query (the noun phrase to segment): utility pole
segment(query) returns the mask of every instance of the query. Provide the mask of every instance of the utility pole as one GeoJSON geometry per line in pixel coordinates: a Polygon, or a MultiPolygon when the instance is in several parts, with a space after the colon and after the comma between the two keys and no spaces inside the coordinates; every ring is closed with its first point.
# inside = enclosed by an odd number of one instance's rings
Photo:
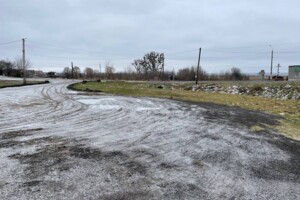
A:
{"type": "Polygon", "coordinates": [[[161,75],[162,73],[162,77],[161,80],[164,81],[165,79],[164,69],[165,59],[165,55],[163,52],[160,56],[160,58],[159,58],[162,63],[162,66],[159,73],[159,79],[161,75]]]}
{"type": "Polygon", "coordinates": [[[100,75],[100,80],[101,78],[101,64],[99,64],[100,72],[99,77],[100,75]]]}
{"type": "Polygon", "coordinates": [[[173,67],[172,78],[173,82],[175,79],[175,69],[173,67]]]}
{"type": "Polygon", "coordinates": [[[278,67],[277,72],[277,79],[279,75],[279,68],[281,67],[279,63],[278,62],[277,69],[278,67]]]}
{"type": "Polygon", "coordinates": [[[272,48],[271,57],[271,63],[270,76],[270,80],[272,80],[272,75],[273,61],[273,49],[271,45],[270,47],[272,48]]]}
{"type": "Polygon", "coordinates": [[[196,84],[198,84],[199,71],[200,65],[201,52],[201,48],[199,48],[199,53],[198,62],[197,71],[196,80],[196,84]]]}
{"type": "Polygon", "coordinates": [[[165,78],[164,77],[164,62],[163,60],[162,67],[163,71],[162,76],[163,76],[162,78],[163,82],[165,78]]]}
{"type": "Polygon", "coordinates": [[[22,61],[23,75],[23,83],[25,86],[26,82],[26,78],[25,65],[25,38],[23,38],[22,41],[22,61]]]}
{"type": "Polygon", "coordinates": [[[71,62],[71,66],[72,74],[72,79],[74,79],[74,73],[73,62],[71,62]]]}

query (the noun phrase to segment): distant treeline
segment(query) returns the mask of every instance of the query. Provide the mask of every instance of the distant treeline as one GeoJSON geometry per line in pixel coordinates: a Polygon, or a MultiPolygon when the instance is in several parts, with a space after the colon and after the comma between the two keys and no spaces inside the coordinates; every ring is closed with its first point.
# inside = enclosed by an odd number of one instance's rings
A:
{"type": "MultiPolygon", "coordinates": [[[[165,80],[188,81],[195,81],[197,73],[197,67],[192,66],[179,69],[177,72],[168,70],[166,71],[149,72],[148,74],[142,73],[137,72],[130,68],[129,68],[122,72],[115,72],[114,66],[110,66],[109,69],[105,68],[104,72],[100,74],[99,70],[94,70],[88,67],[81,72],[80,68],[76,66],[73,69],[73,73],[71,68],[66,67],[61,74],[58,74],[59,77],[74,79],[94,79],[123,80],[165,80]]],[[[249,76],[242,73],[240,69],[235,67],[225,72],[208,74],[201,67],[199,70],[199,78],[198,80],[202,81],[209,80],[214,81],[218,81],[225,80],[223,81],[238,80],[249,80],[249,76]]]]}
{"type": "Polygon", "coordinates": [[[0,75],[10,76],[15,77],[21,77],[23,72],[21,68],[17,64],[17,63],[7,60],[0,60],[0,75]]]}
{"type": "MultiPolygon", "coordinates": [[[[133,67],[128,67],[122,72],[116,72],[115,67],[109,62],[105,63],[103,71],[97,70],[87,67],[82,71],[79,66],[69,67],[65,67],[61,73],[50,72],[46,73],[40,71],[28,70],[31,64],[28,61],[26,64],[26,73],[30,72],[36,76],[54,78],[59,77],[69,79],[82,79],[97,80],[101,79],[114,80],[165,80],[188,81],[195,81],[197,77],[197,67],[194,66],[181,68],[176,72],[174,71],[164,70],[164,54],[156,52],[151,52],[146,54],[142,59],[136,59],[132,64],[133,67]]],[[[198,80],[202,81],[207,80],[249,80],[249,76],[243,74],[239,68],[234,67],[227,71],[226,72],[210,74],[200,67],[198,80]]],[[[16,59],[16,61],[12,62],[8,60],[0,60],[0,75],[10,76],[17,77],[21,77],[23,73],[22,63],[20,59],[16,59]]]]}

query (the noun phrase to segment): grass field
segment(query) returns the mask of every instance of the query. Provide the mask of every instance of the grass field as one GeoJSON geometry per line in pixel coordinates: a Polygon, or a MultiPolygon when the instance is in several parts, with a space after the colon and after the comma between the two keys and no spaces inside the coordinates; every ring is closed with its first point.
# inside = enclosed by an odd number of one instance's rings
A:
{"type": "Polygon", "coordinates": [[[0,88],[12,86],[22,85],[22,81],[16,80],[0,80],[0,88]]]}
{"type": "MultiPolygon", "coordinates": [[[[0,80],[0,88],[11,87],[23,86],[23,81],[21,80],[0,80]]],[[[26,85],[32,85],[39,84],[48,83],[45,81],[27,81],[26,85]]]]}
{"type": "MultiPolygon", "coordinates": [[[[270,127],[280,132],[290,138],[300,140],[300,104],[299,100],[283,100],[266,98],[250,96],[240,95],[222,94],[218,93],[196,92],[178,89],[174,89],[170,83],[158,84],[143,82],[88,82],[86,83],[77,83],[70,86],[71,89],[83,91],[99,91],[101,92],[119,95],[139,97],[146,97],[168,98],[172,99],[196,102],[207,102],[231,106],[238,106],[245,109],[252,110],[258,110],[282,116],[284,117],[279,126],[270,127]]],[[[263,124],[258,124],[252,129],[259,130],[263,129],[263,124]]],[[[230,84],[229,82],[224,84],[230,84]]]]}

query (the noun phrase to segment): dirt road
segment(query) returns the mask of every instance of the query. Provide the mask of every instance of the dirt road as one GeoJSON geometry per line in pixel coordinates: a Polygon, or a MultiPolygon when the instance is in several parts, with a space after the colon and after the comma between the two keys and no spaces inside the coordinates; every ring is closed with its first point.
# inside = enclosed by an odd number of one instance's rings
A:
{"type": "Polygon", "coordinates": [[[85,94],[67,90],[66,86],[71,82],[55,80],[51,84],[14,88],[0,89],[0,199],[294,199],[300,199],[300,142],[287,139],[269,130],[258,132],[251,132],[249,128],[258,123],[268,125],[276,123],[276,117],[258,112],[250,112],[239,108],[220,106],[212,104],[196,104],[149,98],[137,98],[102,95],[85,94]]]}

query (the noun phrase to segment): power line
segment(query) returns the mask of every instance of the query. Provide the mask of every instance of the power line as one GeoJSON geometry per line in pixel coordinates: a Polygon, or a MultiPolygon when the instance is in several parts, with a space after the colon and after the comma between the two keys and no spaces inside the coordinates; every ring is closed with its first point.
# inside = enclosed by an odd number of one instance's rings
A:
{"type": "MultiPolygon", "coordinates": [[[[55,48],[56,49],[60,49],[61,52],[70,52],[74,53],[74,50],[77,54],[79,52],[83,52],[86,54],[92,54],[90,53],[97,54],[102,54],[114,56],[121,56],[123,57],[131,54],[126,53],[127,55],[119,53],[106,52],[102,51],[93,51],[85,49],[73,48],[55,44],[44,43],[42,42],[29,41],[28,43],[34,46],[36,46],[51,49],[55,48]]],[[[269,52],[254,52],[234,51],[225,51],[223,50],[230,49],[242,49],[249,48],[264,47],[268,47],[271,45],[257,45],[255,46],[241,47],[221,48],[211,48],[205,49],[204,47],[205,54],[210,52],[214,53],[233,54],[249,54],[253,55],[264,54],[269,54],[269,52]]],[[[170,53],[166,53],[167,57],[176,55],[190,53],[198,51],[198,49],[194,49],[190,50],[187,50],[170,53]]],[[[290,42],[286,43],[282,43],[273,45],[274,46],[279,45],[296,44],[300,43],[300,42],[290,42]]],[[[273,52],[276,53],[299,53],[297,52],[273,52]]]]}
{"type": "Polygon", "coordinates": [[[300,53],[300,51],[296,51],[282,52],[275,52],[274,50],[274,53],[279,54],[295,54],[300,53]]]}
{"type": "MultiPolygon", "coordinates": [[[[101,58],[97,57],[92,57],[88,58],[80,57],[67,57],[54,55],[50,55],[46,54],[48,55],[37,53],[33,53],[30,55],[34,55],[42,57],[46,57],[55,59],[68,60],[98,60],[101,58]]],[[[128,58],[114,58],[114,60],[128,60],[128,58]]]]}
{"type": "MultiPolygon", "coordinates": [[[[263,44],[261,45],[245,46],[237,47],[233,47],[217,48],[204,48],[206,51],[211,50],[219,50],[234,49],[243,49],[258,48],[268,47],[270,46],[270,44],[263,44]]],[[[271,44],[271,47],[272,46],[285,46],[293,44],[296,45],[300,45],[300,42],[285,42],[283,43],[279,43],[271,44]]]]}
{"type": "Polygon", "coordinates": [[[21,42],[23,40],[20,39],[18,40],[10,41],[8,42],[0,43],[0,45],[6,45],[14,43],[21,42]]]}
{"type": "Polygon", "coordinates": [[[247,51],[249,52],[242,51],[236,52],[238,51],[227,51],[213,50],[209,50],[205,49],[208,53],[212,52],[213,53],[225,53],[240,54],[267,54],[270,52],[255,52],[251,51],[253,52],[247,51]]]}
{"type": "Polygon", "coordinates": [[[186,53],[195,52],[199,50],[200,49],[192,49],[194,50],[189,50],[176,52],[172,53],[165,53],[169,56],[170,55],[182,54],[186,53]]]}
{"type": "MultiPolygon", "coordinates": [[[[45,43],[32,41],[29,41],[29,44],[36,46],[37,46],[50,49],[58,49],[65,50],[64,52],[68,51],[71,52],[83,52],[91,54],[91,53],[96,54],[116,55],[120,56],[121,54],[122,56],[125,54],[116,53],[112,52],[100,51],[95,51],[91,50],[83,49],[76,48],[63,46],[61,45],[45,43]]],[[[127,55],[130,55],[130,53],[128,54],[127,52],[127,55]]]]}

